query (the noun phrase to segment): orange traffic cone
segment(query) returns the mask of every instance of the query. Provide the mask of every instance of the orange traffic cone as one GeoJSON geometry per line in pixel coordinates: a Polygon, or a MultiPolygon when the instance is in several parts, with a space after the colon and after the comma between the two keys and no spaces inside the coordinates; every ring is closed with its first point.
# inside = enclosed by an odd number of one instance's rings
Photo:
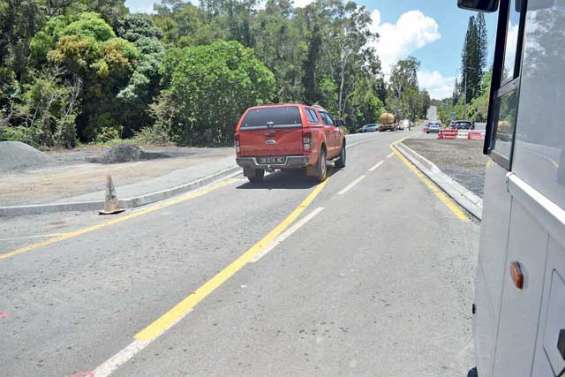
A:
{"type": "Polygon", "coordinates": [[[119,203],[112,180],[111,176],[107,174],[106,185],[106,193],[105,198],[104,209],[98,212],[101,215],[108,215],[117,214],[125,211],[126,210],[119,207],[119,203]]]}

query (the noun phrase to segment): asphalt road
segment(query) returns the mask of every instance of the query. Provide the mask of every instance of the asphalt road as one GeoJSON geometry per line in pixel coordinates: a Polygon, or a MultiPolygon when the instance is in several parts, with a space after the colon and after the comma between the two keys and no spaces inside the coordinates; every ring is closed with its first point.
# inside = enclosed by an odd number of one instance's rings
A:
{"type": "Polygon", "coordinates": [[[61,376],[253,376],[462,376],[473,364],[470,330],[472,285],[479,227],[440,199],[401,159],[391,153],[390,144],[409,132],[356,135],[349,137],[348,166],[333,173],[327,182],[320,186],[295,174],[271,174],[262,185],[252,186],[239,176],[168,201],[109,218],[88,214],[59,214],[10,219],[0,221],[0,377],[61,376]]]}

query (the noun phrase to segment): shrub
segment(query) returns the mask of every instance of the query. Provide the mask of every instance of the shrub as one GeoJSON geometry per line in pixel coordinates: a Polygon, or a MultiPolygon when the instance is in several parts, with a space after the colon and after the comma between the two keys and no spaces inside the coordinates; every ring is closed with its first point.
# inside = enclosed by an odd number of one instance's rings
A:
{"type": "Polygon", "coordinates": [[[158,144],[156,145],[171,144],[171,139],[168,130],[160,124],[155,124],[155,125],[141,129],[134,137],[134,142],[137,144],[158,144]]]}

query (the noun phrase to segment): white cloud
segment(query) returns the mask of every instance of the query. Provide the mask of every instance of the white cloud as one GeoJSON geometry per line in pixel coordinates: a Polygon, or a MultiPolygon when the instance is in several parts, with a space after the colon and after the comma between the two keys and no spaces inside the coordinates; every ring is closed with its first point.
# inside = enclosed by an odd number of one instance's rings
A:
{"type": "Polygon", "coordinates": [[[419,85],[422,89],[426,89],[430,94],[431,97],[435,99],[441,99],[452,96],[455,81],[455,77],[449,77],[443,76],[440,72],[436,71],[428,71],[422,70],[418,72],[418,79],[419,85]]]}
{"type": "Polygon", "coordinates": [[[371,14],[372,23],[370,27],[370,30],[379,34],[379,39],[370,43],[375,48],[381,60],[385,74],[389,74],[392,66],[400,59],[405,58],[415,50],[420,48],[441,38],[439,31],[438,23],[432,18],[417,10],[413,10],[403,13],[395,23],[381,23],[381,15],[378,10],[374,10],[371,14]]]}

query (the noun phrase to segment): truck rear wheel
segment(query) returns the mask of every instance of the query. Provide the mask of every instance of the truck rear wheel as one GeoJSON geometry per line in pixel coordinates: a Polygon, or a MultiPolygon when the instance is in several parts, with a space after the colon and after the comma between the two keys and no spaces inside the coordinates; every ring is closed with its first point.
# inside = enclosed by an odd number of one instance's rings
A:
{"type": "Polygon", "coordinates": [[[320,154],[315,169],[315,178],[320,182],[326,181],[327,175],[326,153],[326,152],[324,148],[320,149],[320,154]]]}
{"type": "Polygon", "coordinates": [[[341,152],[338,158],[335,162],[335,167],[340,168],[344,168],[346,164],[346,146],[344,141],[341,152]]]}

